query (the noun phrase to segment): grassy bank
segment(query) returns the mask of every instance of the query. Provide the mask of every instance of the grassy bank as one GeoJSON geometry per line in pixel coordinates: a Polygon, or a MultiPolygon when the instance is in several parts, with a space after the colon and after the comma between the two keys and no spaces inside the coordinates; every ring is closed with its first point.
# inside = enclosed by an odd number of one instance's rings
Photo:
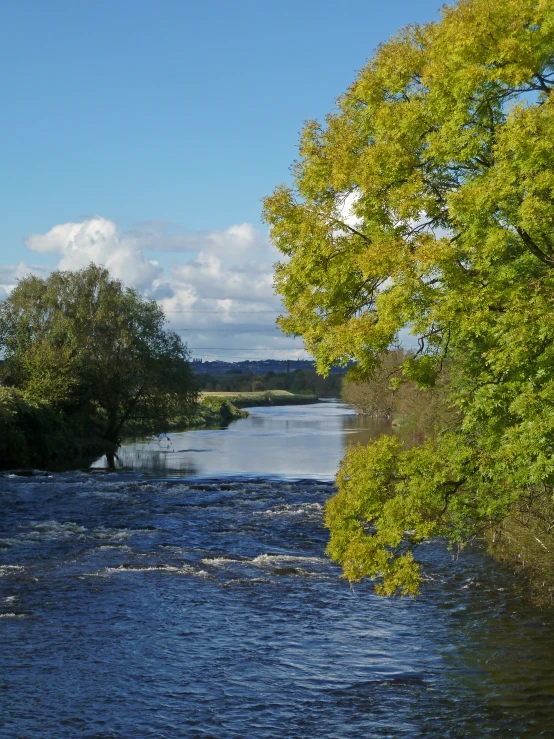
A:
{"type": "Polygon", "coordinates": [[[220,397],[216,394],[210,397],[200,397],[196,412],[191,418],[176,419],[171,425],[170,430],[177,431],[190,429],[213,428],[219,428],[227,426],[231,422],[248,416],[247,412],[239,408],[230,398],[220,397]]]}
{"type": "Polygon", "coordinates": [[[243,408],[259,406],[294,405],[309,404],[318,402],[317,396],[310,394],[294,394],[285,390],[265,390],[267,391],[247,392],[204,392],[201,394],[202,402],[214,399],[221,399],[229,402],[238,408],[243,408]]]}

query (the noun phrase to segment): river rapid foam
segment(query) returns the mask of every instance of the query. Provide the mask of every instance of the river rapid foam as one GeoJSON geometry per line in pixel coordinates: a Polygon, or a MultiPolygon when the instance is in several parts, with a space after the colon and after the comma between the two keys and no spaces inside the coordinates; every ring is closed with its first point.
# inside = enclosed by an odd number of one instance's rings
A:
{"type": "Polygon", "coordinates": [[[513,576],[480,552],[469,550],[456,557],[438,542],[421,548],[426,584],[419,600],[383,600],[373,594],[369,583],[350,587],[324,553],[327,535],[322,522],[324,502],[334,492],[330,482],[235,478],[216,480],[150,479],[134,474],[74,473],[0,476],[0,738],[125,739],[200,737],[425,737],[550,736],[554,722],[554,658],[552,613],[539,614],[520,596],[513,576]]]}

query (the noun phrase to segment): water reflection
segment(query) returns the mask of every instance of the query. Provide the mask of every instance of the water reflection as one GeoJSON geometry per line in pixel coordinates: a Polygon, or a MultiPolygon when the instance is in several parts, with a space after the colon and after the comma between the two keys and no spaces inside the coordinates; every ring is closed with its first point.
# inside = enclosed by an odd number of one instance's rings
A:
{"type": "Polygon", "coordinates": [[[513,736],[552,736],[551,724],[554,707],[554,652],[551,636],[554,630],[554,612],[550,610],[539,611],[525,597],[509,569],[504,567],[476,550],[480,560],[475,559],[475,569],[471,577],[452,567],[448,571],[444,597],[440,606],[448,620],[456,641],[456,649],[445,649],[442,656],[451,680],[461,693],[474,692],[481,707],[469,724],[473,730],[469,735],[480,737],[479,729],[484,720],[498,726],[509,720],[513,736]],[[466,590],[464,597],[460,597],[461,589],[466,590]]]}
{"type": "MultiPolygon", "coordinates": [[[[302,478],[333,479],[346,447],[360,443],[364,444],[382,433],[390,431],[390,423],[357,415],[350,406],[334,400],[312,405],[250,408],[249,417],[238,421],[223,429],[199,430],[176,433],[166,438],[124,443],[118,454],[118,467],[138,470],[156,475],[214,477],[242,475],[302,478]]],[[[107,467],[107,462],[105,457],[92,464],[94,468],[107,467]]]]}

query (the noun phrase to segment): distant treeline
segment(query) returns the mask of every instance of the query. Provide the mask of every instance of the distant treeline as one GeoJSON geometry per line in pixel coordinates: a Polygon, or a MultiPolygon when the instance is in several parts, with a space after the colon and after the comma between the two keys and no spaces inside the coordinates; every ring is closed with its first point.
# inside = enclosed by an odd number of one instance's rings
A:
{"type": "Polygon", "coordinates": [[[319,376],[314,369],[298,369],[290,373],[284,372],[276,373],[271,371],[264,375],[256,375],[251,372],[238,372],[231,371],[222,375],[213,375],[205,373],[197,373],[196,378],[199,390],[210,392],[256,392],[268,390],[286,390],[292,393],[305,394],[313,394],[319,397],[340,397],[343,375],[333,374],[326,377],[319,376]]]}

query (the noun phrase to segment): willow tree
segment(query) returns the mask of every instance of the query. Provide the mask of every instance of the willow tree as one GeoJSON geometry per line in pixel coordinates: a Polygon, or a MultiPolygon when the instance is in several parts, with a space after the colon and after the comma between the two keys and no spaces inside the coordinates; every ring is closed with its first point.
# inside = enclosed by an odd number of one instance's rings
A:
{"type": "Polygon", "coordinates": [[[374,577],[379,593],[417,593],[421,579],[412,549],[437,534],[461,543],[500,523],[518,501],[538,495],[551,496],[554,479],[554,89],[554,6],[551,0],[462,0],[443,9],[439,23],[408,27],[378,49],[323,124],[309,120],[303,129],[293,187],[280,186],[265,201],[264,212],[274,242],[285,257],[276,267],[276,286],[289,313],[279,320],[284,332],[302,336],[323,374],[334,364],[356,360],[358,377],[369,376],[403,328],[417,336],[418,353],[405,362],[402,375],[424,386],[433,385],[446,360],[449,364],[450,400],[460,420],[417,449],[403,449],[393,437],[348,451],[338,476],[339,493],[326,505],[331,537],[328,551],[352,580],[374,577]]]}
{"type": "Polygon", "coordinates": [[[164,312],[155,301],[146,299],[110,276],[106,269],[92,264],[87,268],[76,272],[56,271],[44,279],[31,275],[21,280],[6,300],[0,302],[0,344],[4,357],[0,378],[4,383],[18,389],[30,400],[46,402],[67,417],[80,417],[88,429],[103,437],[110,446],[116,446],[124,433],[160,431],[176,416],[186,416],[196,401],[196,391],[187,348],[178,335],[166,329],[164,312]]]}

